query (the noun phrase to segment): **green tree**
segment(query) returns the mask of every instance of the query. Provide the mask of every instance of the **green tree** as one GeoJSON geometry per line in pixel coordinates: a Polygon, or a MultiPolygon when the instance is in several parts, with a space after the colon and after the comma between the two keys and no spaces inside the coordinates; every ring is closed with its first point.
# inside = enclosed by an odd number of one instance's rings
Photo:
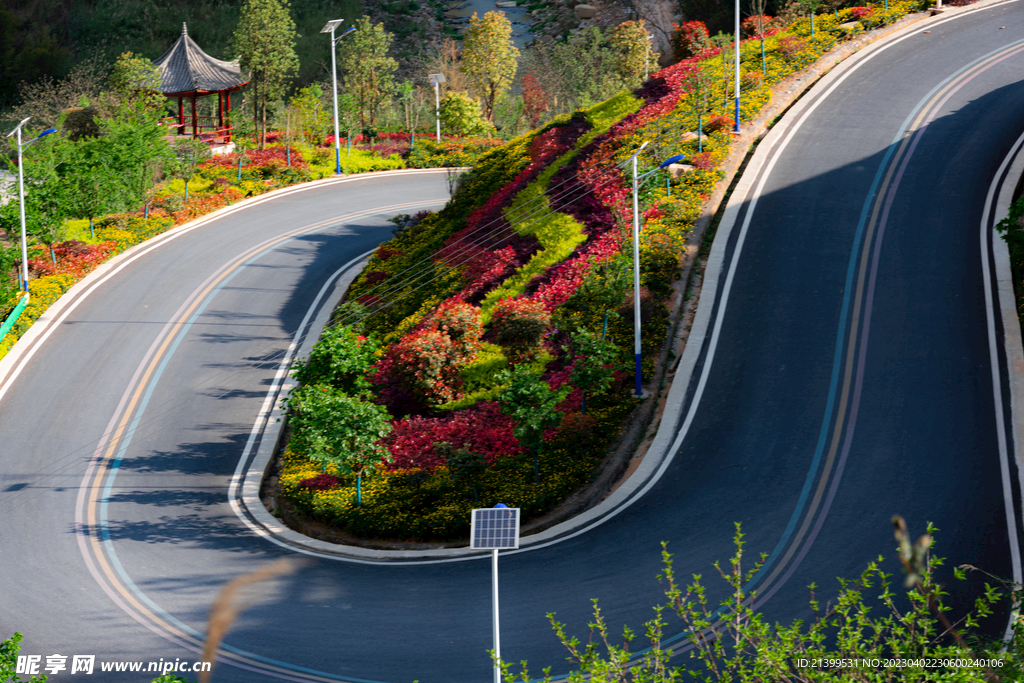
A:
{"type": "Polygon", "coordinates": [[[177,140],[172,147],[174,158],[173,170],[172,175],[185,181],[185,194],[186,200],[188,195],[188,183],[195,174],[196,170],[201,163],[211,158],[210,147],[203,141],[191,139],[177,140]]]}
{"type": "Polygon", "coordinates": [[[313,385],[298,389],[287,399],[286,406],[294,412],[290,421],[293,431],[292,443],[312,460],[326,466],[333,465],[342,473],[357,476],[357,505],[361,505],[361,479],[363,474],[392,459],[389,450],[381,442],[392,430],[391,417],[384,407],[357,396],[352,396],[326,385],[313,385]]]}
{"type": "Polygon", "coordinates": [[[410,131],[413,126],[411,112],[412,114],[416,92],[416,87],[411,80],[406,80],[397,85],[397,90],[404,114],[405,122],[405,128],[410,131]]]}
{"type": "Polygon", "coordinates": [[[108,158],[103,154],[102,143],[96,138],[90,138],[69,145],[62,168],[65,174],[60,186],[63,203],[69,215],[78,218],[87,218],[91,221],[113,211],[118,199],[116,191],[112,192],[111,188],[117,187],[121,181],[118,170],[110,165],[108,158]]]}
{"type": "Polygon", "coordinates": [[[160,91],[162,81],[159,70],[149,59],[126,51],[119,56],[108,78],[108,96],[112,98],[111,105],[116,115],[125,118],[135,118],[144,119],[157,117],[164,107],[165,98],[160,91]]]}
{"type": "Polygon", "coordinates": [[[394,36],[386,31],[382,22],[374,25],[368,16],[363,16],[356,24],[356,30],[340,43],[340,65],[343,72],[346,90],[355,100],[358,109],[360,126],[364,128],[375,128],[377,111],[389,101],[394,89],[394,73],[399,65],[388,54],[394,36]]]}
{"type": "Polygon", "coordinates": [[[144,119],[129,119],[119,118],[98,121],[102,135],[91,143],[99,147],[98,154],[104,157],[109,168],[117,170],[118,182],[113,185],[108,185],[107,189],[116,205],[113,210],[117,211],[136,210],[142,205],[158,171],[174,162],[172,151],[165,137],[165,133],[154,116],[144,119]]]}
{"type": "MultiPolygon", "coordinates": [[[[598,26],[593,26],[567,40],[550,43],[537,43],[530,47],[524,58],[523,71],[534,73],[538,84],[552,113],[561,113],[608,99],[625,87],[617,72],[619,58],[598,26]]],[[[524,95],[526,91],[524,78],[524,95]]]]}
{"type": "Polygon", "coordinates": [[[349,148],[351,146],[354,131],[359,124],[360,116],[359,104],[355,96],[347,92],[339,93],[338,100],[338,107],[339,127],[340,131],[344,132],[349,148]]]}
{"type": "MultiPolygon", "coordinates": [[[[64,192],[66,188],[61,183],[58,169],[67,170],[62,166],[67,148],[67,143],[59,139],[59,135],[51,134],[24,150],[22,161],[24,177],[24,200],[26,233],[52,246],[61,225],[68,216],[64,192]]],[[[0,208],[0,227],[9,235],[20,235],[20,198],[16,195],[0,208]]],[[[23,138],[28,141],[41,131],[23,131],[23,138]]],[[[11,141],[12,153],[16,156],[16,145],[11,141]]],[[[51,247],[51,259],[56,260],[51,247]]],[[[17,173],[16,162],[12,170],[17,173]]]]}
{"type": "Polygon", "coordinates": [[[293,377],[303,385],[326,384],[349,394],[359,394],[372,388],[369,379],[371,368],[377,359],[377,353],[379,346],[373,339],[362,336],[347,326],[340,325],[325,330],[319,341],[314,345],[309,357],[297,363],[292,372],[293,377]]]}
{"type": "Polygon", "coordinates": [[[295,24],[291,16],[288,3],[280,0],[248,0],[241,11],[240,20],[233,37],[235,53],[238,57],[241,67],[250,74],[251,101],[255,126],[259,133],[259,143],[261,150],[265,144],[268,105],[283,96],[288,81],[297,71],[299,63],[294,48],[297,37],[295,24]]]}
{"type": "Polygon", "coordinates": [[[474,89],[482,96],[484,107],[484,115],[488,121],[493,122],[494,108],[498,99],[511,85],[515,76],[519,52],[514,46],[511,39],[512,30],[510,20],[501,12],[493,11],[486,13],[481,20],[474,12],[465,36],[462,54],[461,68],[473,84],[474,89]]]}
{"type": "Polygon", "coordinates": [[[616,349],[614,345],[601,337],[581,328],[572,334],[572,350],[575,361],[570,377],[570,382],[583,391],[582,407],[581,412],[586,415],[586,398],[588,392],[592,393],[604,391],[611,383],[613,372],[611,365],[615,361],[616,349]]]}
{"type": "Polygon", "coordinates": [[[683,75],[682,88],[686,92],[685,107],[694,117],[698,139],[698,152],[703,152],[703,130],[704,118],[710,110],[710,103],[714,82],[711,76],[706,72],[703,64],[697,64],[683,75]]]}
{"type": "Polygon", "coordinates": [[[541,379],[541,374],[525,363],[499,373],[498,382],[507,385],[498,396],[502,412],[516,420],[513,430],[514,435],[533,455],[535,483],[539,483],[539,470],[538,457],[543,445],[543,435],[546,430],[558,425],[563,413],[557,410],[557,406],[565,399],[571,388],[568,384],[556,391],[541,379]]]}
{"type": "Polygon", "coordinates": [[[333,114],[329,98],[319,84],[313,84],[300,90],[289,102],[290,108],[294,110],[295,114],[292,125],[300,130],[302,139],[306,142],[313,144],[322,144],[332,129],[333,123],[333,114]]]}
{"type": "Polygon", "coordinates": [[[440,115],[442,128],[445,132],[464,137],[480,137],[493,134],[494,128],[488,121],[483,118],[478,101],[461,92],[449,92],[440,99],[440,115]]]}
{"type": "Polygon", "coordinates": [[[616,52],[616,72],[629,89],[639,86],[650,72],[651,65],[657,66],[657,60],[660,55],[651,50],[650,40],[645,23],[642,19],[635,21],[628,21],[618,25],[611,33],[609,37],[610,44],[616,52]]]}

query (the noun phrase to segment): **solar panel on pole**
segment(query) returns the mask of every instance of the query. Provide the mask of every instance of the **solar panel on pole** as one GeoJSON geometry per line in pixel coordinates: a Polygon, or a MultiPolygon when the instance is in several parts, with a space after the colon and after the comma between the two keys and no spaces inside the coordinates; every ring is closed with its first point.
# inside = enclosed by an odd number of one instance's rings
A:
{"type": "Polygon", "coordinates": [[[487,508],[472,510],[471,533],[471,549],[515,549],[519,547],[519,530],[520,508],[487,508]]]}
{"type": "Polygon", "coordinates": [[[519,530],[520,508],[509,508],[503,504],[498,504],[494,508],[478,509],[472,510],[471,525],[471,549],[490,549],[492,553],[492,601],[493,609],[494,667],[494,683],[500,683],[500,647],[498,581],[498,553],[500,549],[515,549],[519,547],[519,530]]]}

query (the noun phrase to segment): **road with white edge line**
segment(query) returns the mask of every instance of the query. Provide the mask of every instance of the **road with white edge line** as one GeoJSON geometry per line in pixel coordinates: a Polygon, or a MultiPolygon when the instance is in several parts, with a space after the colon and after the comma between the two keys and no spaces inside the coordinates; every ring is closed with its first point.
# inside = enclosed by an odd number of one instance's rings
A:
{"type": "MultiPolygon", "coordinates": [[[[1024,4],[1014,1],[961,10],[927,20],[857,54],[822,79],[763,140],[731,199],[709,262],[700,309],[656,446],[635,478],[589,515],[549,531],[502,558],[502,655],[564,674],[569,666],[543,615],[552,610],[583,638],[593,597],[616,633],[624,622],[638,628],[658,601],[659,543],[669,541],[678,576],[712,575],[711,562],[729,558],[733,522],[742,522],[749,551],[771,554],[753,583],[771,620],[808,617],[806,584],[817,582],[819,600],[881,553],[896,573],[889,516],[900,512],[918,534],[929,520],[939,527],[937,554],[1019,580],[1019,470],[1001,310],[1007,308],[987,228],[1019,146],[1024,95],[1024,4]]],[[[388,173],[288,191],[172,233],[126,255],[81,285],[0,369],[0,435],[4,465],[0,481],[0,574],[4,579],[0,632],[25,632],[24,654],[95,654],[98,661],[196,660],[211,599],[227,580],[283,556],[315,558],[268,589],[237,621],[226,638],[215,681],[486,681],[491,647],[489,563],[483,558],[343,556],[275,534],[239,484],[259,448],[258,419],[282,375],[281,360],[299,332],[328,306],[342,268],[391,234],[384,217],[445,201],[444,173],[388,173]]],[[[95,673],[100,680],[143,680],[124,673],[95,673]]],[[[681,626],[669,620],[669,640],[680,640],[681,626]]],[[[1001,633],[1007,618],[1002,613],[987,628],[1001,633]]],[[[726,592],[712,580],[713,599],[726,592]]]]}

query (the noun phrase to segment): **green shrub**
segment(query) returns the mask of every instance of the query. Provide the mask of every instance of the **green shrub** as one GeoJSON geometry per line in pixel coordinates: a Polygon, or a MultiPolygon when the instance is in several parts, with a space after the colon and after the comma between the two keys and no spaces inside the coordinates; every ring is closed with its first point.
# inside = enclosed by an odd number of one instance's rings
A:
{"type": "Polygon", "coordinates": [[[642,285],[646,287],[655,295],[663,298],[668,296],[672,291],[671,286],[678,276],[679,272],[679,254],[676,250],[671,239],[666,236],[656,236],[656,238],[648,240],[645,249],[641,249],[640,256],[641,278],[642,285]]]}
{"type": "Polygon", "coordinates": [[[542,304],[528,299],[505,299],[496,303],[491,316],[490,331],[497,344],[504,348],[507,356],[514,365],[535,360],[541,352],[541,344],[551,324],[551,317],[542,304]]]}
{"type": "MultiPolygon", "coordinates": [[[[405,168],[407,163],[397,154],[393,154],[387,158],[382,158],[369,151],[351,149],[351,156],[346,151],[342,151],[340,158],[343,173],[348,174],[405,168]]],[[[334,169],[332,166],[332,175],[334,169]]]]}
{"type": "Polygon", "coordinates": [[[474,137],[489,136],[494,134],[494,127],[483,118],[479,102],[475,99],[462,92],[448,92],[440,101],[440,115],[442,128],[446,133],[464,137],[474,137]]]}
{"type": "Polygon", "coordinates": [[[444,139],[439,143],[432,137],[418,136],[415,142],[415,146],[410,150],[406,160],[408,167],[415,168],[459,167],[477,166],[483,155],[501,146],[501,141],[484,139],[459,141],[444,139]]]}
{"type": "Polygon", "coordinates": [[[368,377],[379,347],[374,340],[355,333],[352,329],[345,325],[326,329],[318,342],[314,345],[309,357],[296,363],[292,371],[293,377],[303,385],[325,384],[350,394],[356,394],[372,388],[368,377]]]}

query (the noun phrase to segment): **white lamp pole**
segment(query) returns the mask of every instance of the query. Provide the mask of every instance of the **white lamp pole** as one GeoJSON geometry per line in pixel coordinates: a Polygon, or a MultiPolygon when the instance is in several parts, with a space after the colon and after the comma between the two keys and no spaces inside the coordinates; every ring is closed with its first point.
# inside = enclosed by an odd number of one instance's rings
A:
{"type": "Polygon", "coordinates": [[[433,84],[435,89],[436,129],[436,139],[439,144],[441,140],[440,131],[439,91],[439,85],[445,83],[446,79],[443,73],[428,74],[429,82],[433,84]]]}
{"type": "Polygon", "coordinates": [[[734,132],[739,134],[740,130],[740,29],[740,4],[739,0],[735,0],[735,83],[734,87],[735,107],[735,115],[734,132]]]}
{"type": "Polygon", "coordinates": [[[32,117],[28,117],[19,123],[15,129],[5,137],[17,135],[19,184],[19,200],[22,258],[22,289],[28,295],[28,267],[24,185],[23,156],[23,150],[37,140],[56,131],[55,127],[48,129],[35,138],[23,144],[22,139],[22,128],[32,117]]]}
{"type": "Polygon", "coordinates": [[[337,20],[331,20],[321,31],[321,33],[330,33],[331,37],[331,46],[332,68],[334,123],[334,134],[336,157],[336,174],[341,175],[340,154],[340,140],[337,83],[336,66],[336,45],[342,38],[355,30],[354,27],[350,27],[342,35],[335,38],[335,30],[344,20],[341,19],[337,20]]]}
{"type": "Polygon", "coordinates": [[[640,227],[638,205],[638,190],[637,157],[648,144],[646,140],[631,158],[633,181],[632,185],[633,203],[633,233],[634,309],[634,340],[636,385],[635,390],[635,396],[640,399],[643,395],[642,384],[641,361],[641,328],[640,295],[639,236],[640,227]]]}
{"type": "Polygon", "coordinates": [[[641,364],[641,339],[640,282],[639,237],[640,227],[638,201],[638,191],[640,182],[648,178],[657,171],[667,168],[669,165],[680,162],[685,159],[685,155],[673,155],[660,164],[658,168],[638,177],[637,168],[637,157],[648,144],[646,140],[628,161],[632,164],[633,226],[633,236],[634,306],[634,341],[635,363],[635,395],[638,399],[643,397],[641,364]]]}

